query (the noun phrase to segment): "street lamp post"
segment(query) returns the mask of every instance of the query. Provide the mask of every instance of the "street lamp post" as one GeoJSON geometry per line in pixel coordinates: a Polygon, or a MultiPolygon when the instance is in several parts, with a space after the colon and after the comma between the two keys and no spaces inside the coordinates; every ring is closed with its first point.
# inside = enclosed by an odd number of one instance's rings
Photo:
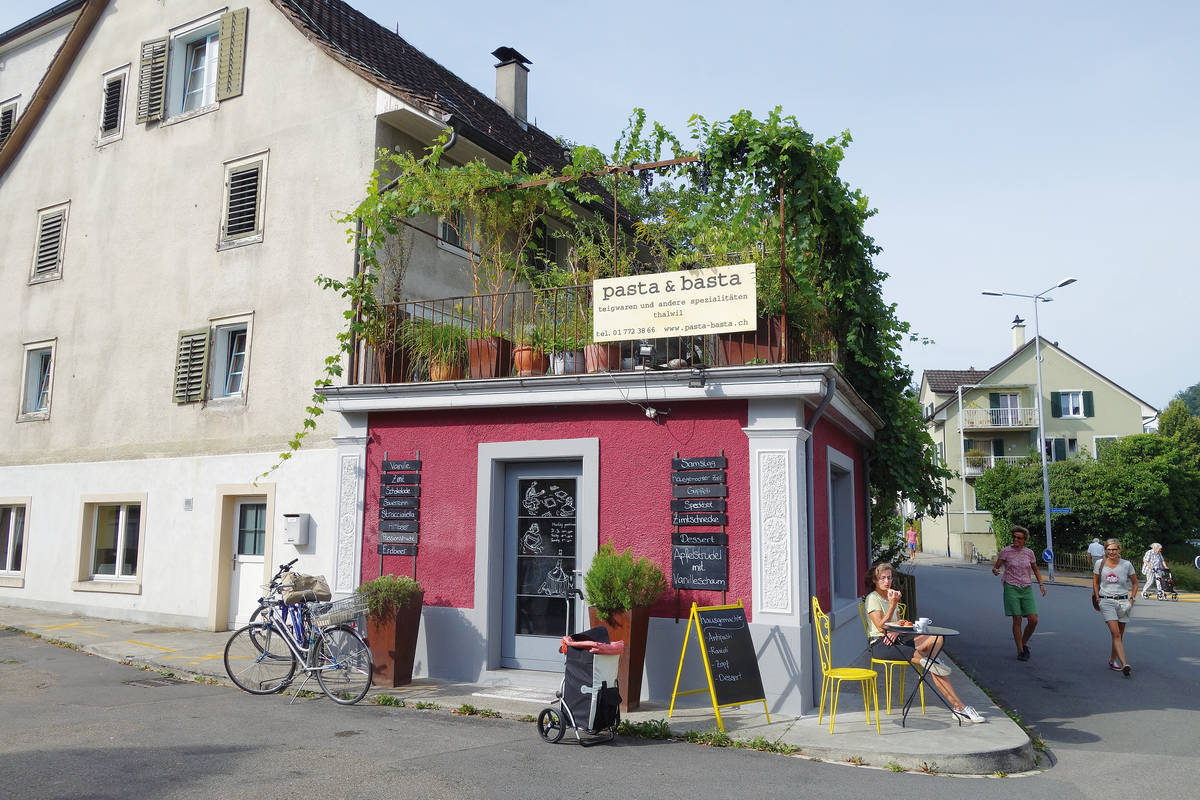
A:
{"type": "MultiPolygon", "coordinates": [[[[1025,298],[1033,300],[1035,327],[1035,358],[1037,370],[1037,395],[1036,402],[1038,414],[1038,429],[1043,488],[1044,518],[1047,551],[1053,552],[1051,512],[1044,414],[1042,367],[1042,357],[1040,353],[1040,332],[1038,318],[1038,302],[1049,302],[1053,299],[1045,296],[1054,289],[1064,287],[1076,282],[1076,278],[1066,278],[1045,290],[1034,295],[999,291],[983,291],[982,295],[993,296],[1012,296],[1025,298]]],[[[1053,582],[1055,578],[1053,561],[1052,557],[1047,566],[1049,579],[1053,582]]]]}

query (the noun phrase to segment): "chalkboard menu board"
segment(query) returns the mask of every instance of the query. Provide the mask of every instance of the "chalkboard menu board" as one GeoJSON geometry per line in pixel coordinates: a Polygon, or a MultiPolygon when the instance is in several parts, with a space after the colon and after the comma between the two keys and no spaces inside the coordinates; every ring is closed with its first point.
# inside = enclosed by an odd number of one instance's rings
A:
{"type": "Polygon", "coordinates": [[[577,513],[577,479],[572,477],[524,477],[517,480],[518,506],[515,519],[517,540],[516,579],[516,634],[523,635],[561,637],[568,620],[573,618],[576,599],[569,594],[574,586],[573,573],[576,565],[577,513]]]}
{"type": "Polygon", "coordinates": [[[740,607],[697,608],[696,613],[702,637],[704,654],[712,681],[712,690],[718,706],[732,705],[764,699],[765,695],[744,608],[740,607]]]}
{"type": "Polygon", "coordinates": [[[385,457],[381,465],[377,553],[380,557],[380,570],[382,575],[382,556],[389,555],[416,556],[419,542],[419,529],[420,475],[421,463],[420,459],[406,460],[390,460],[385,457]]]}
{"type": "Polygon", "coordinates": [[[720,708],[762,702],[768,725],[770,719],[752,637],[743,605],[740,600],[736,604],[706,607],[700,607],[692,603],[668,716],[672,716],[678,696],[706,692],[710,694],[718,728],[725,731],[720,708]],[[679,689],[689,646],[693,638],[693,630],[704,661],[707,684],[706,689],[679,689]]]}
{"type": "Polygon", "coordinates": [[[717,456],[677,457],[672,460],[672,482],[671,523],[675,530],[672,542],[672,586],[677,589],[687,589],[727,591],[728,577],[726,539],[723,529],[727,525],[726,502],[723,498],[727,496],[726,476],[727,460],[723,454],[717,456]],[[702,539],[692,542],[681,540],[681,528],[708,528],[721,527],[720,539],[702,539]]]}

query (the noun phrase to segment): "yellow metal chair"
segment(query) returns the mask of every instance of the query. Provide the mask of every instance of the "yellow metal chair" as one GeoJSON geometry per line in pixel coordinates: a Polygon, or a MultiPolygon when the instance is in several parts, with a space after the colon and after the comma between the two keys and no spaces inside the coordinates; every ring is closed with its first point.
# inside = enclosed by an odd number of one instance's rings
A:
{"type": "MultiPolygon", "coordinates": [[[[868,646],[871,650],[871,660],[872,670],[880,666],[884,667],[886,702],[886,709],[890,715],[892,708],[892,688],[895,683],[902,701],[904,697],[905,677],[910,663],[904,660],[896,659],[887,659],[875,657],[870,636],[870,625],[864,602],[860,601],[858,608],[868,642],[868,646]],[[895,670],[899,670],[899,677],[897,682],[893,678],[895,670]]],[[[919,688],[920,694],[922,714],[925,714],[925,701],[924,684],[920,684],[919,688]]],[[[906,608],[904,603],[898,603],[897,608],[899,618],[905,618],[906,608]]]]}
{"type": "Polygon", "coordinates": [[[871,721],[870,702],[873,697],[875,708],[875,722],[877,733],[881,733],[879,718],[879,708],[877,692],[877,672],[873,669],[848,667],[836,668],[831,667],[831,627],[829,617],[821,610],[818,599],[814,595],[812,601],[813,621],[821,659],[823,679],[819,709],[819,725],[822,720],[827,697],[832,689],[830,733],[834,731],[841,682],[847,680],[860,682],[862,690],[865,714],[868,725],[871,721]]]}

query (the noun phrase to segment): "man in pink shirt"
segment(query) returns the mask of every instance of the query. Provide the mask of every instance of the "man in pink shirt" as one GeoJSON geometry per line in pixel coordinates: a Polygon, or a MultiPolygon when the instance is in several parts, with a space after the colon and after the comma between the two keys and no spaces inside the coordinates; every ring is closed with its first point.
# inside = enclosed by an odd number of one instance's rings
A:
{"type": "Polygon", "coordinates": [[[1013,526],[1012,531],[1012,544],[1001,549],[993,566],[993,575],[1000,575],[1003,565],[1003,598],[1005,614],[1012,617],[1012,633],[1017,648],[1019,660],[1026,661],[1031,657],[1028,643],[1038,624],[1037,604],[1033,594],[1031,576],[1036,579],[1043,597],[1047,593],[1037,565],[1035,553],[1026,546],[1029,531],[1021,526],[1013,526]],[[1022,630],[1022,618],[1026,620],[1022,630]]]}

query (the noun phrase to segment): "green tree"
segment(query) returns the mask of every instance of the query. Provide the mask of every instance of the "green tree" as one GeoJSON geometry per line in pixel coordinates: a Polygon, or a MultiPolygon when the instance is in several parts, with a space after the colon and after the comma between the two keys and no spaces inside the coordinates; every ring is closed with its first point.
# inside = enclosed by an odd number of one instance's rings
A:
{"type": "Polygon", "coordinates": [[[1173,399],[1173,403],[1176,401],[1181,401],[1192,416],[1200,417],[1200,383],[1196,383],[1188,388],[1177,393],[1173,399]]]}

